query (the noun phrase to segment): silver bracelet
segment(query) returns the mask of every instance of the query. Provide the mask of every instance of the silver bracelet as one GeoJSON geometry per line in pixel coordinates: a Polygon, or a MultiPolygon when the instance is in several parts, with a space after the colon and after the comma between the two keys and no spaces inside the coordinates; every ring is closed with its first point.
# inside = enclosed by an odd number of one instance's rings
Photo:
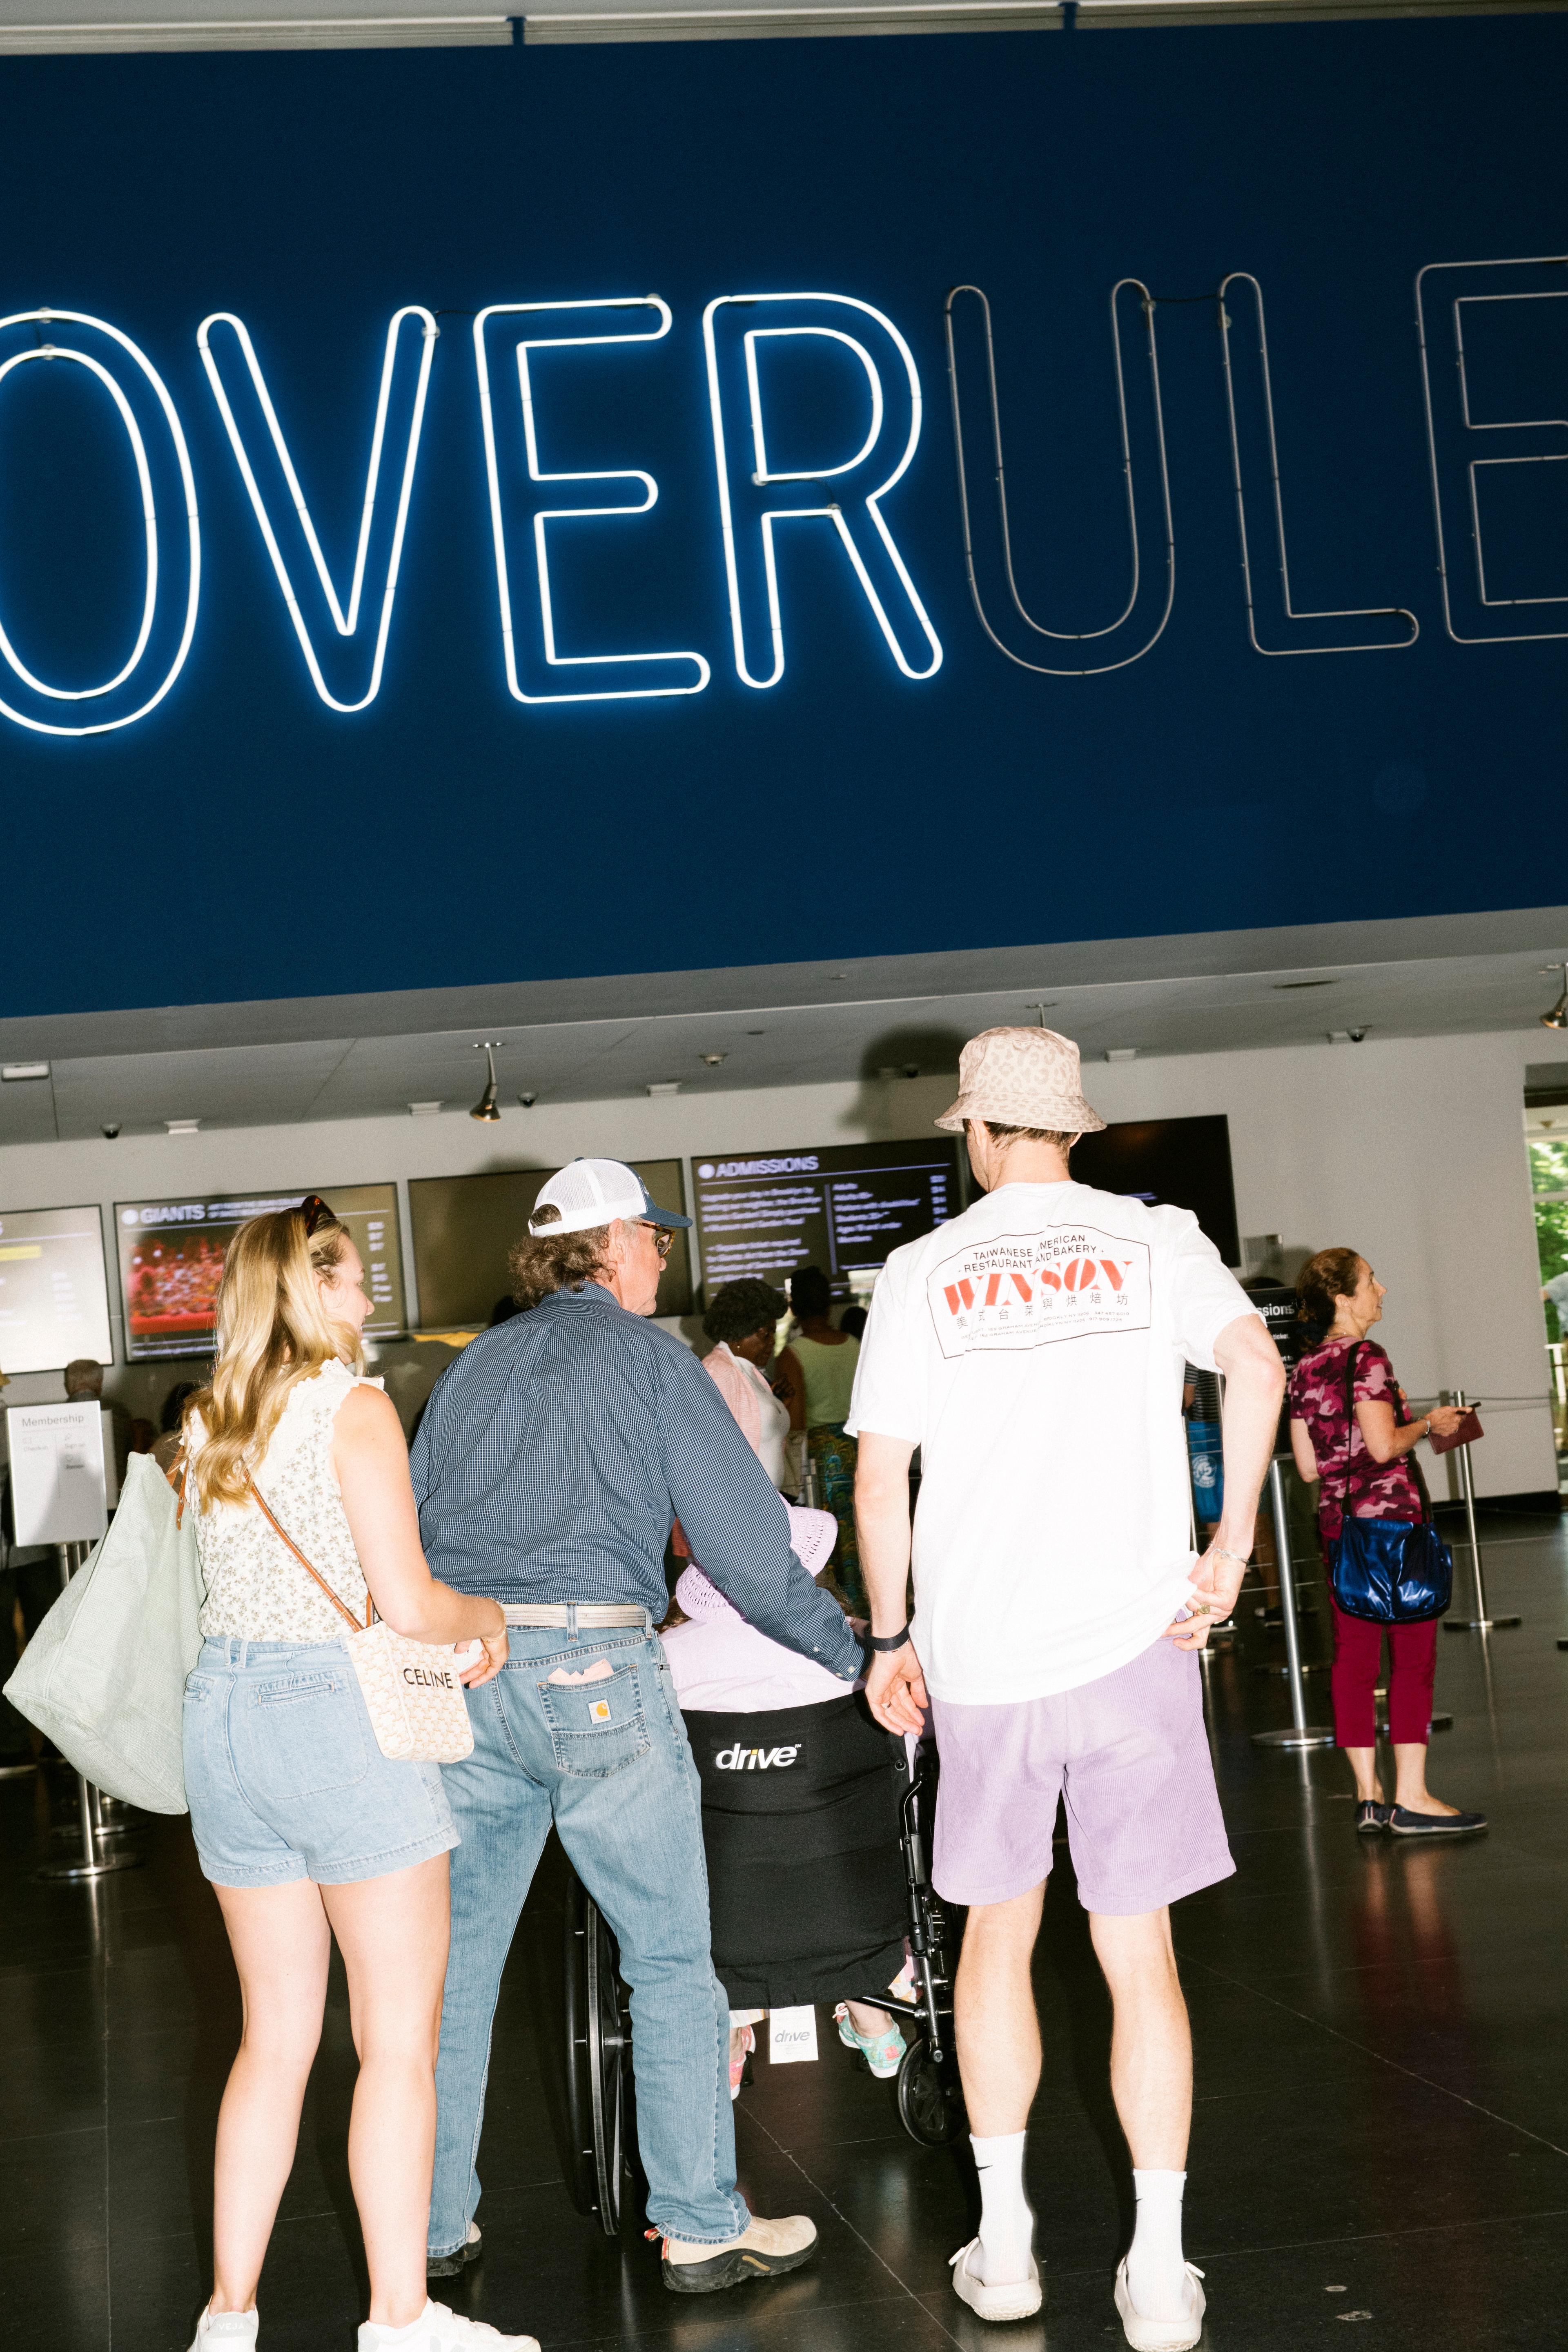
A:
{"type": "Polygon", "coordinates": [[[1215,1544],[1212,1549],[1213,1554],[1216,1558],[1229,1559],[1245,1568],[1250,1564],[1250,1554],[1246,1556],[1238,1555],[1215,1544]]]}

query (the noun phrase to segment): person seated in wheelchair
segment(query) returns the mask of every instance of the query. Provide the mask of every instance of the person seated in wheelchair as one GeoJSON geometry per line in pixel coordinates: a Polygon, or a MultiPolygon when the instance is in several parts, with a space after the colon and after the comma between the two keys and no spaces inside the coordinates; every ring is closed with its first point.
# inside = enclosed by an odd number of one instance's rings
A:
{"type": "MultiPolygon", "coordinates": [[[[692,1561],[682,1573],[661,1635],[701,1783],[715,1969],[731,2002],[731,2095],[737,2096],[756,2021],[771,2010],[833,2000],[840,2040],[880,2079],[897,2075],[906,2043],[894,2017],[864,1996],[883,1989],[907,2000],[909,1897],[900,1843],[900,1801],[909,1782],[905,1743],[873,1724],[858,1685],[787,1649],[751,1624],[692,1561]]],[[[830,1512],[789,1507],[792,1549],[815,1576],[826,1566],[838,1529],[830,1512]]]]}

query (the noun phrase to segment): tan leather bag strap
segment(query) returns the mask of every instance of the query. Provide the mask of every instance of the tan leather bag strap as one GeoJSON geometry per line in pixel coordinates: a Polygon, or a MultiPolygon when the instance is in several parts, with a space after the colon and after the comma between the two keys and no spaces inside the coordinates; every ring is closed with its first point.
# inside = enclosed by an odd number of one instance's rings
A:
{"type": "Polygon", "coordinates": [[[367,1590],[366,1614],[363,1627],[333,1590],[319,1573],[280,1525],[252,1480],[247,1477],[249,1492],[275,1533],[343,1617],[353,1631],[369,1630],[373,1622],[374,1604],[367,1590]]]}

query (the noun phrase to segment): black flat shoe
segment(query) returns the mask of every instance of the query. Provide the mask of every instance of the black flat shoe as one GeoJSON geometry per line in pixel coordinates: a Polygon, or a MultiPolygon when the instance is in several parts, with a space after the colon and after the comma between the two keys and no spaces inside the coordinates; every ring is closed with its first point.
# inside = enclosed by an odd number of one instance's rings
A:
{"type": "Polygon", "coordinates": [[[1363,1801],[1358,1803],[1355,1826],[1359,1834],[1379,1833],[1390,1828],[1393,1807],[1376,1801],[1363,1801]]]}
{"type": "Polygon", "coordinates": [[[1428,1835],[1453,1836],[1475,1833],[1488,1829],[1488,1817],[1482,1813],[1463,1811],[1452,1814],[1432,1814],[1413,1811],[1395,1804],[1390,1809],[1389,1828],[1393,1834],[1406,1836],[1428,1835]]]}

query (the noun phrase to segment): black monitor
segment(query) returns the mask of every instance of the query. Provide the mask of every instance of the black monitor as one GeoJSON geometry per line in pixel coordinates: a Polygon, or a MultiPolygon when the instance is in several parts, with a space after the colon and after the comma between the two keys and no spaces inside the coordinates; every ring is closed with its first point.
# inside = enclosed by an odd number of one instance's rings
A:
{"type": "Polygon", "coordinates": [[[1101,1132],[1083,1136],[1071,1153],[1071,1171],[1074,1181],[1112,1193],[1191,1210],[1227,1265],[1239,1267],[1241,1256],[1226,1116],[1210,1115],[1113,1124],[1101,1132]]]}
{"type": "Polygon", "coordinates": [[[837,1296],[869,1286],[854,1278],[876,1273],[896,1248],[933,1230],[961,1212],[960,1139],[937,1136],[913,1141],[810,1148],[710,1157],[694,1161],[696,1212],[704,1292],[708,1298],[729,1280],[754,1276],[778,1285],[806,1264],[821,1268],[837,1296]]]}
{"type": "MultiPolygon", "coordinates": [[[[115,1215],[126,1323],[127,1357],[132,1362],[204,1355],[211,1346],[216,1295],[228,1244],[237,1228],[255,1216],[295,1206],[305,1195],[305,1187],[268,1193],[183,1198],[116,1204],[115,1215]]],[[[364,1328],[366,1338],[396,1336],[406,1325],[395,1183],[329,1187],[330,1204],[350,1234],[365,1268],[365,1286],[374,1305],[364,1328]]]]}
{"type": "Polygon", "coordinates": [[[0,1369],[5,1375],[61,1370],[71,1360],[89,1358],[107,1367],[113,1360],[100,1208],[95,1204],[77,1208],[7,1211],[0,1214],[0,1369]]]}

